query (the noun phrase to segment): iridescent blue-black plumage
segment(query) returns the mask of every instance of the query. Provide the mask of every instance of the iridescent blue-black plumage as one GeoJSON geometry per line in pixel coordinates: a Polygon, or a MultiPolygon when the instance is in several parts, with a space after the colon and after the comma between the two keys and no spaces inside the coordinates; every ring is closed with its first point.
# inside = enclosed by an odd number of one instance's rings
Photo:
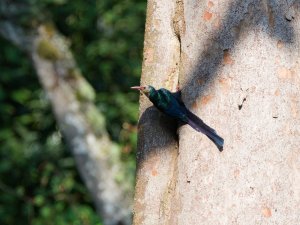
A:
{"type": "Polygon", "coordinates": [[[188,122],[188,118],[186,114],[186,107],[182,104],[174,97],[172,93],[167,90],[163,88],[156,90],[152,87],[150,87],[150,90],[148,98],[159,110],[172,117],[173,118],[181,120],[181,121],[186,123],[188,122]]]}
{"type": "Polygon", "coordinates": [[[202,133],[206,135],[209,139],[211,139],[221,152],[223,150],[224,140],[217,134],[215,130],[211,128],[207,125],[198,117],[190,111],[189,111],[181,100],[179,93],[173,93],[163,88],[157,90],[151,86],[145,87],[132,87],[142,91],[157,108],[164,113],[169,116],[178,120],[179,120],[185,124],[188,124],[197,131],[202,133]]]}

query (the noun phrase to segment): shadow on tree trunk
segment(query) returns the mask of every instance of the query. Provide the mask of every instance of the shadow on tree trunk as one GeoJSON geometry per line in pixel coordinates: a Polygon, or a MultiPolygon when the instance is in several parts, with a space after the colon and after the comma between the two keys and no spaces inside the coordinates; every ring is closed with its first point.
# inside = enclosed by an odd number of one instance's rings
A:
{"type": "MultiPolygon", "coordinates": [[[[242,36],[247,34],[251,29],[261,29],[274,39],[276,39],[286,44],[293,44],[294,36],[294,30],[292,24],[293,16],[295,12],[294,8],[299,9],[299,2],[289,6],[287,2],[281,1],[268,0],[268,2],[255,0],[246,2],[242,1],[236,1],[232,2],[227,15],[222,24],[221,22],[221,27],[210,39],[206,41],[207,50],[199,53],[199,59],[196,67],[192,69],[191,73],[187,75],[188,79],[184,81],[182,88],[184,101],[187,106],[191,106],[192,103],[205,94],[207,89],[217,76],[217,72],[223,62],[230,59],[230,55],[234,48],[242,36]],[[274,10],[279,8],[279,11],[275,13],[280,16],[274,16],[274,10]],[[245,14],[234,13],[243,11],[245,14]],[[279,7],[276,5],[282,5],[279,7]]],[[[181,51],[183,46],[181,42],[181,51]]]]}

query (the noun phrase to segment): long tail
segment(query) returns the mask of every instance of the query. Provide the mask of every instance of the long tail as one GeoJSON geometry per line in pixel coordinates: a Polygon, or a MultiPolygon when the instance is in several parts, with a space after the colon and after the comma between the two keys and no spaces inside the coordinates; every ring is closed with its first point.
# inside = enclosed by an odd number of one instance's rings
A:
{"type": "Polygon", "coordinates": [[[224,139],[217,134],[216,131],[207,125],[198,117],[194,114],[188,110],[187,111],[188,121],[187,123],[198,132],[202,132],[204,134],[216,145],[220,152],[223,151],[224,139]]]}

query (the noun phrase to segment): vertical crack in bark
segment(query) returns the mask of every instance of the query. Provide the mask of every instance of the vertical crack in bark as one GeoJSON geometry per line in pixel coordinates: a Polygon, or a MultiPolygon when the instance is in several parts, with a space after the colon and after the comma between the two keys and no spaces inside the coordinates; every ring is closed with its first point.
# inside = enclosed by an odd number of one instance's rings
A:
{"type": "MultiPolygon", "coordinates": [[[[177,154],[173,156],[172,163],[173,167],[169,172],[172,174],[167,186],[166,187],[160,203],[159,216],[162,220],[164,224],[176,224],[176,218],[174,216],[178,210],[178,200],[176,197],[176,186],[178,178],[178,163],[179,141],[179,137],[177,140],[177,154]]],[[[172,28],[175,36],[178,42],[177,46],[178,50],[177,54],[175,56],[175,65],[174,65],[177,76],[170,77],[176,85],[177,92],[180,88],[179,77],[181,74],[181,56],[182,48],[181,41],[185,31],[184,8],[184,4],[183,0],[176,0],[174,14],[172,20],[172,28]]]]}
{"type": "Polygon", "coordinates": [[[185,32],[185,28],[184,9],[184,4],[183,0],[176,0],[175,10],[172,22],[172,25],[174,33],[178,41],[179,47],[179,62],[176,63],[176,67],[178,71],[177,84],[177,88],[178,90],[180,86],[179,81],[181,62],[181,54],[182,48],[181,43],[181,39],[185,32]]]}
{"type": "Polygon", "coordinates": [[[180,42],[181,42],[181,38],[185,32],[185,28],[184,11],[184,5],[183,0],[176,0],[175,12],[174,13],[173,22],[172,26],[173,24],[174,33],[180,42]]]}

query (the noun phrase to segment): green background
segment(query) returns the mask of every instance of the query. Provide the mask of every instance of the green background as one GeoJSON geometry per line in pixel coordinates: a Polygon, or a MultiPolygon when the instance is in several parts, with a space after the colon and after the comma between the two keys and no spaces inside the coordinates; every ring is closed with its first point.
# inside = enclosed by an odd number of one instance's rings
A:
{"type": "MultiPolygon", "coordinates": [[[[30,60],[24,53],[7,41],[0,37],[0,186],[0,224],[55,224],[59,225],[70,224],[101,224],[101,220],[96,213],[89,195],[77,172],[74,160],[59,131],[46,95],[41,88],[30,60]]],[[[122,159],[135,173],[136,128],[138,113],[138,94],[130,91],[128,87],[139,84],[141,65],[146,4],[145,0],[28,0],[31,8],[17,21],[25,26],[31,23],[36,19],[40,20],[52,21],[58,30],[69,39],[74,56],[84,76],[96,90],[96,105],[106,118],[107,129],[111,138],[122,148],[122,159]]]]}

